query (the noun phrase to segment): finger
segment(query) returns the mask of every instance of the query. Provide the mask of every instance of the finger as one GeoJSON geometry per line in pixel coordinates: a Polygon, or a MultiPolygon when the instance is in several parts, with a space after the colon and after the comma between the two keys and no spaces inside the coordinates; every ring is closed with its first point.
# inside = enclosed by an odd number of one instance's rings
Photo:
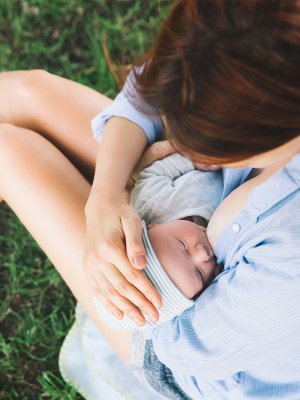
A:
{"type": "Polygon", "coordinates": [[[118,320],[123,319],[124,315],[123,311],[119,308],[112,302],[109,299],[111,293],[115,294],[115,291],[109,282],[102,273],[98,273],[97,275],[89,273],[88,272],[87,276],[91,287],[95,296],[109,312],[113,314],[118,320]]]}
{"type": "Polygon", "coordinates": [[[131,214],[130,218],[126,217],[122,218],[121,223],[122,221],[122,226],[126,242],[126,250],[128,258],[133,267],[136,268],[141,269],[146,267],[146,254],[142,240],[141,236],[142,228],[141,220],[137,214],[131,214]]]}
{"type": "Polygon", "coordinates": [[[139,326],[144,325],[145,321],[144,316],[140,310],[126,298],[121,295],[108,280],[103,277],[101,280],[101,290],[97,289],[98,290],[97,297],[105,307],[115,315],[120,320],[123,316],[125,314],[131,319],[139,326]]]}
{"type": "MultiPolygon", "coordinates": [[[[159,317],[159,315],[156,309],[153,305],[137,288],[133,286],[119,270],[112,264],[105,262],[101,262],[101,273],[95,261],[92,265],[91,261],[88,266],[87,276],[90,284],[97,298],[103,303],[109,301],[115,306],[114,311],[118,314],[125,311],[128,313],[128,307],[132,316],[133,314],[138,318],[144,318],[140,311],[148,315],[153,322],[156,322],[159,317]],[[123,304],[119,302],[120,308],[116,305],[113,294],[119,294],[124,298],[129,299],[130,303],[123,304]],[[124,306],[127,304],[127,308],[124,306]]],[[[126,256],[125,257],[130,270],[140,274],[140,279],[147,284],[147,279],[143,273],[132,268],[129,263],[126,256]]],[[[161,304],[161,302],[157,302],[157,309],[161,304]]]]}
{"type": "MultiPolygon", "coordinates": [[[[130,310],[130,314],[133,315],[140,316],[141,311],[144,315],[148,315],[150,319],[154,322],[158,321],[159,316],[158,312],[151,302],[135,287],[127,281],[121,273],[115,268],[110,274],[108,279],[111,286],[109,289],[107,285],[107,287],[109,300],[127,314],[130,310]],[[124,299],[128,300],[130,305],[126,302],[119,304],[121,303],[116,303],[113,294],[118,294],[124,299]],[[126,308],[124,308],[126,304],[126,308]]],[[[141,276],[141,277],[145,278],[142,272],[137,271],[141,276]]]]}
{"type": "Polygon", "coordinates": [[[124,314],[128,316],[133,322],[139,326],[143,326],[144,325],[146,321],[144,316],[139,309],[135,306],[127,299],[123,297],[119,294],[116,292],[113,297],[113,301],[117,306],[118,307],[123,309],[124,314]]]}
{"type": "Polygon", "coordinates": [[[119,309],[112,303],[102,294],[103,290],[98,283],[99,282],[105,282],[105,278],[100,272],[97,280],[94,275],[90,272],[87,272],[86,274],[88,281],[89,284],[96,298],[118,319],[122,319],[124,315],[122,311],[119,309]]]}
{"type": "Polygon", "coordinates": [[[89,258],[90,264],[95,266],[94,271],[100,270],[99,265],[101,263],[101,270],[107,279],[113,270],[117,270],[136,288],[140,291],[142,296],[153,304],[157,308],[161,307],[162,303],[160,295],[145,275],[133,267],[128,259],[122,238],[116,238],[111,239],[107,239],[101,243],[89,258]],[[101,262],[101,254],[106,254],[106,263],[101,262]]]}
{"type": "Polygon", "coordinates": [[[161,297],[158,292],[149,280],[142,272],[132,267],[128,260],[126,253],[123,254],[119,252],[115,252],[114,257],[115,255],[114,261],[114,265],[118,265],[118,269],[131,284],[140,291],[142,295],[152,303],[156,308],[160,308],[162,304],[161,297]]]}
{"type": "Polygon", "coordinates": [[[96,295],[97,299],[101,302],[104,307],[119,320],[120,320],[124,317],[124,313],[111,302],[105,297],[99,289],[97,286],[96,291],[96,295]]]}

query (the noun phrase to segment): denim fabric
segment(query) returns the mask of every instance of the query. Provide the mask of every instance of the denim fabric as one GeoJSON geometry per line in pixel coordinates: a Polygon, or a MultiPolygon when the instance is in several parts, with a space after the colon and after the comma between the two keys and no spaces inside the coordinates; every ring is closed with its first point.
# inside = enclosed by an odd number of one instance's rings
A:
{"type": "Polygon", "coordinates": [[[149,384],[159,393],[163,395],[167,398],[173,400],[192,400],[180,387],[175,380],[172,373],[170,369],[160,362],[156,356],[153,349],[153,345],[151,340],[147,340],[146,342],[144,358],[144,364],[145,376],[149,384]]]}

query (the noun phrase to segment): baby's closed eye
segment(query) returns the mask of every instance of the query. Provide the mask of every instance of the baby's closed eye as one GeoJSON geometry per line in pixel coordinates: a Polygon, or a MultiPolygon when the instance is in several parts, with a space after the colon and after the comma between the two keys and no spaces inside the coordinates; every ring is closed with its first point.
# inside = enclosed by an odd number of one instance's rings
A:
{"type": "Polygon", "coordinates": [[[188,252],[188,249],[186,244],[182,241],[178,239],[185,251],[188,252]]]}

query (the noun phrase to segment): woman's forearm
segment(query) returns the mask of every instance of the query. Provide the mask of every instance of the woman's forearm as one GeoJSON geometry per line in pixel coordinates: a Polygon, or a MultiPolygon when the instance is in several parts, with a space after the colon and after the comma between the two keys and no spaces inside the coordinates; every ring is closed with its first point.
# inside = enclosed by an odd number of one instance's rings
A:
{"type": "Polygon", "coordinates": [[[89,198],[85,206],[86,222],[86,237],[83,263],[89,283],[95,294],[107,309],[118,318],[122,318],[125,313],[139,325],[143,325],[146,313],[154,323],[159,317],[157,309],[161,304],[161,299],[157,291],[146,277],[140,270],[146,266],[146,255],[141,236],[141,222],[136,212],[128,203],[128,199],[124,194],[128,179],[132,171],[139,160],[147,144],[147,140],[141,128],[126,119],[119,117],[113,117],[108,122],[98,151],[94,181],[89,198]]]}
{"type": "Polygon", "coordinates": [[[102,137],[98,152],[94,180],[89,199],[86,208],[86,212],[93,206],[94,202],[98,202],[100,198],[109,200],[119,197],[123,192],[126,186],[131,173],[138,162],[147,144],[147,139],[141,128],[129,120],[119,117],[113,117],[108,122],[102,137]]]}

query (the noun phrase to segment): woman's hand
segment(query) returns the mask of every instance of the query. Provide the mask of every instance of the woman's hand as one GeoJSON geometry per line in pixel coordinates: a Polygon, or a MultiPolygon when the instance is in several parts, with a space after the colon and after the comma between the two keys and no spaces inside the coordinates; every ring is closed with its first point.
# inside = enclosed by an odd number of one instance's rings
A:
{"type": "Polygon", "coordinates": [[[141,222],[139,216],[128,203],[128,194],[124,194],[123,198],[116,200],[107,200],[97,201],[97,208],[94,206],[86,211],[87,225],[84,259],[84,266],[88,280],[95,294],[107,309],[120,319],[126,314],[139,325],[143,325],[145,321],[143,314],[147,314],[154,323],[159,317],[157,310],[161,305],[161,299],[159,294],[140,269],[146,267],[146,257],[141,237],[141,222]]]}

